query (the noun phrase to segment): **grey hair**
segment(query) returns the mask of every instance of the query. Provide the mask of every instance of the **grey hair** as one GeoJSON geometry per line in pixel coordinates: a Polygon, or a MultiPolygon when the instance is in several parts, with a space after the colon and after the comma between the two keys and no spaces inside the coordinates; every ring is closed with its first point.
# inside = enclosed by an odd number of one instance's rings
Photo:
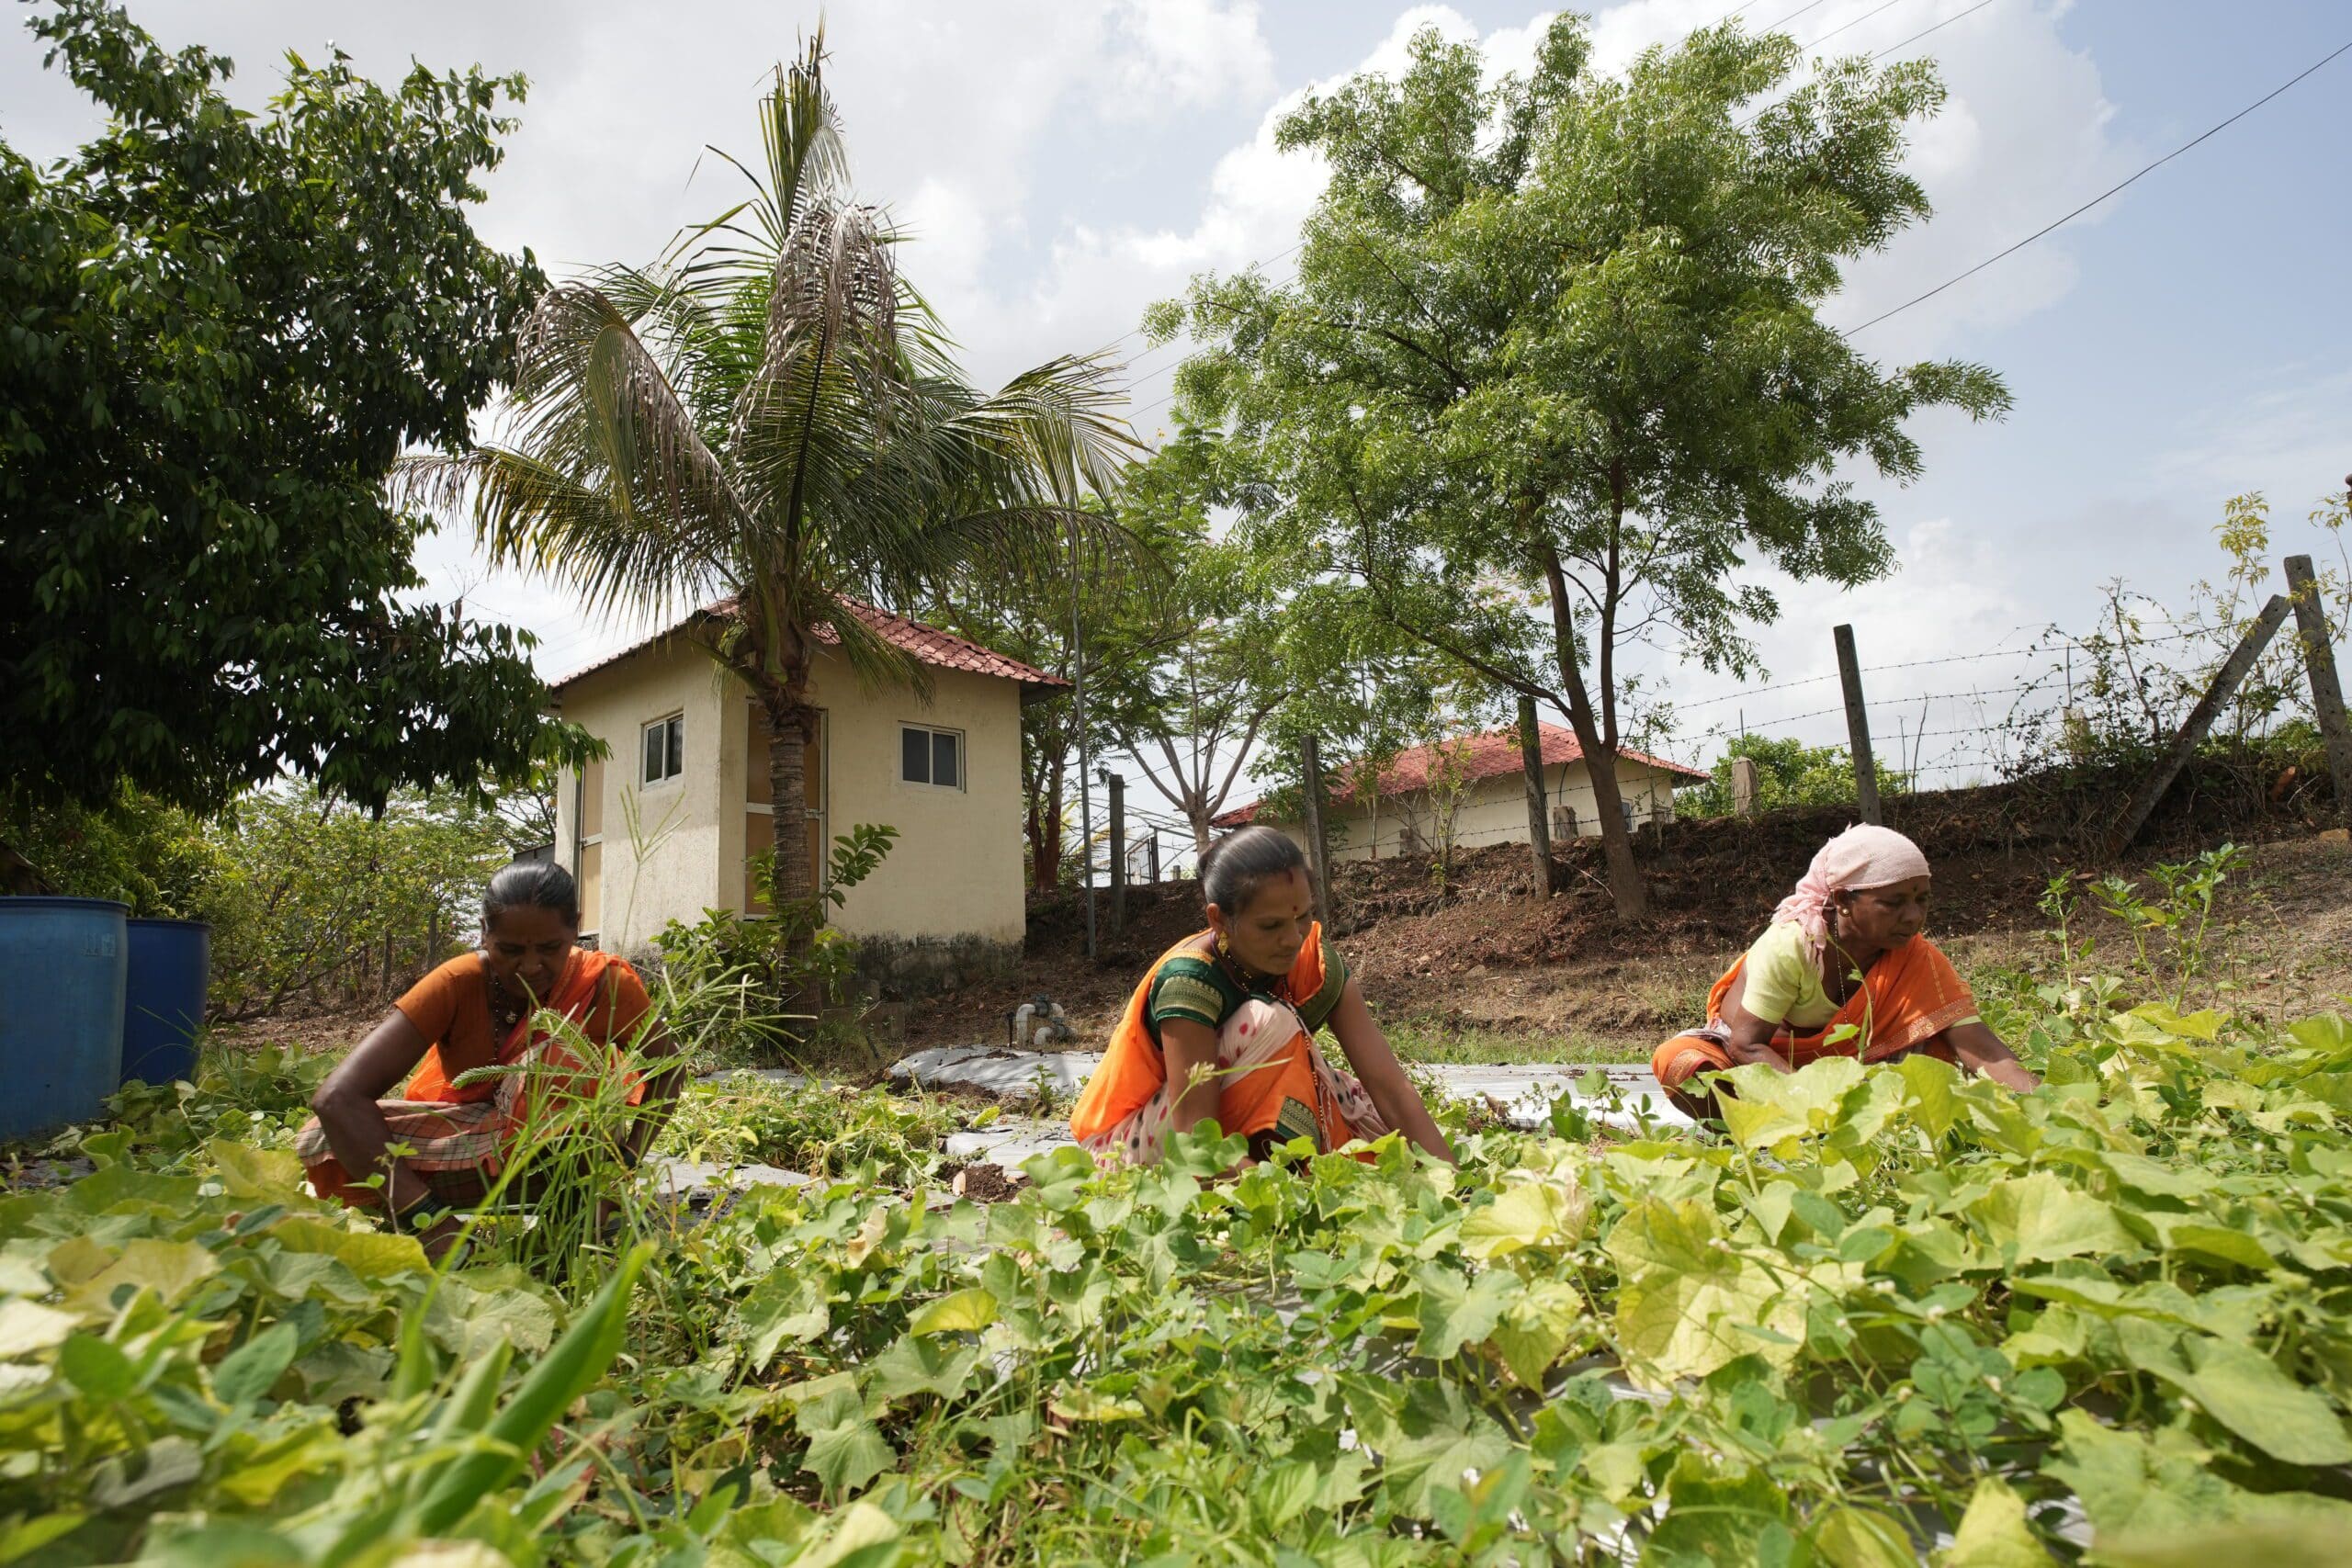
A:
{"type": "Polygon", "coordinates": [[[502,868],[491,878],[483,896],[481,908],[484,932],[508,908],[527,905],[551,910],[575,929],[580,923],[581,910],[576,883],[568,869],[553,862],[516,863],[502,868]]]}
{"type": "Polygon", "coordinates": [[[1306,855],[1295,841],[1275,829],[1261,825],[1245,828],[1215,841],[1202,858],[1198,873],[1205,902],[1235,916],[1253,898],[1265,882],[1295,871],[1306,871],[1306,855]]]}

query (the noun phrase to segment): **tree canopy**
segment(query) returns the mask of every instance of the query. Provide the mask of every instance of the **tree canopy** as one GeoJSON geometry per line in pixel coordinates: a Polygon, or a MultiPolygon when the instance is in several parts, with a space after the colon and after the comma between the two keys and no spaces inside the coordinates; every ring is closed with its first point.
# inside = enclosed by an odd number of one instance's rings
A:
{"type": "Polygon", "coordinates": [[[1712,668],[1747,669],[1754,655],[1740,628],[1778,614],[1770,591],[1739,572],[1752,563],[1846,585],[1884,574],[1892,558],[1876,505],[1854,492],[1847,464],[1905,481],[1923,466],[1905,420],[1932,405],[1996,415],[2008,397],[1990,370],[1955,362],[1880,367],[1818,317],[1845,265],[1928,215],[1927,195],[1901,166],[1906,128],[1942,101],[1932,64],[1833,62],[1795,85],[1794,41],[1720,26],[1642,56],[1620,78],[1594,72],[1583,20],[1565,16],[1550,26],[1532,74],[1486,84],[1477,49],[1422,33],[1400,78],[1363,75],[1300,107],[1278,129],[1283,146],[1320,153],[1331,178],[1306,226],[1296,280],[1278,286],[1256,273],[1197,280],[1187,299],[1155,310],[1151,325],[1205,344],[1178,373],[1181,419],[1228,431],[1255,476],[1237,488],[1252,549],[1291,561],[1300,579],[1340,584],[1396,626],[1508,689],[1546,700],[1567,716],[1589,760],[1619,910],[1638,912],[1645,897],[1615,800],[1624,648],[1646,640],[1712,668]]]}
{"type": "MultiPolygon", "coordinates": [[[[764,156],[744,201],[683,235],[671,255],[651,269],[615,265],[545,293],[520,335],[514,427],[473,453],[412,463],[413,485],[446,499],[469,498],[478,536],[497,559],[546,570],[599,605],[627,604],[673,615],[724,594],[732,604],[709,648],[761,703],[768,730],[772,798],[779,825],[807,820],[804,758],[817,714],[810,699],[813,663],[829,648],[865,682],[930,689],[924,668],[865,618],[870,607],[914,609],[975,582],[1057,579],[1079,543],[1089,558],[1123,554],[1120,533],[1080,496],[1114,490],[1133,441],[1114,414],[1111,366],[1100,356],[1054,358],[985,393],[963,376],[944,327],[897,264],[903,236],[854,190],[820,32],[759,103],[764,156]]],[[[809,857],[781,829],[775,880],[778,909],[816,910],[809,857]]]]}
{"type": "Polygon", "coordinates": [[[175,805],[209,811],[254,784],[290,772],[372,808],[401,788],[521,775],[547,739],[543,691],[514,634],[402,598],[423,585],[413,553],[428,523],[389,500],[383,482],[404,447],[466,447],[469,412],[492,394],[539,278],[532,258],[494,252],[469,227],[480,173],[496,166],[521,79],[415,69],[393,90],[360,79],[340,53],[318,66],[289,55],[284,90],[262,114],[241,112],[222,92],[232,63],[198,47],[168,53],[114,7],[68,0],[32,21],[56,64],[108,111],[104,134],[49,169],[0,144],[0,791],[25,802],[107,802],[126,784],[175,805]]]}

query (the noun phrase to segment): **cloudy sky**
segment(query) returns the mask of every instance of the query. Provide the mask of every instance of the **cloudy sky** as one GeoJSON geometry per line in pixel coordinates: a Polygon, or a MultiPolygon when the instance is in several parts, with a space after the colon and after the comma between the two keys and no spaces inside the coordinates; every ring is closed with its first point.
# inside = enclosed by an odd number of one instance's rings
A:
{"type": "MultiPolygon", "coordinates": [[[[1740,712],[1755,728],[1835,739],[1836,717],[1788,718],[1831,704],[1831,623],[1851,621],[1869,666],[2023,647],[2043,624],[2086,629],[2111,577],[2170,600],[2219,566],[2211,533],[2231,494],[2265,490],[2280,526],[2274,554],[2330,546],[2302,518],[2352,468],[2351,54],[2080,220],[1856,340],[1888,361],[1957,355],[1998,368],[2017,398],[2002,424],[1921,419],[1928,474],[1904,491],[1872,485],[1903,561],[1894,578],[1854,594],[1784,587],[1781,622],[1759,635],[1770,671],[1748,690],[1663,664],[1694,730],[1740,712]]],[[[1272,126],[1306,92],[1363,69],[1395,69],[1419,28],[1480,39],[1502,65],[1526,60],[1548,14],[1497,0],[1403,7],[1326,0],[838,0],[824,16],[858,184],[921,236],[906,265],[939,305],[985,383],[1063,352],[1115,344],[1135,356],[1137,428],[1155,434],[1175,352],[1143,355],[1137,315],[1198,271],[1234,269],[1288,251],[1321,182],[1311,162],[1273,152],[1272,126]]],[[[2261,96],[2352,38],[2352,10],[2338,0],[1755,0],[1740,15],[1832,52],[1876,53],[1948,22],[1901,52],[1939,58],[1952,96],[1909,152],[1937,217],[1854,270],[1831,318],[1856,325],[1987,258],[2261,96]]],[[[203,41],[236,60],[242,97],[266,96],[285,51],[343,47],[371,74],[473,62],[529,76],[530,96],[478,226],[493,243],[531,247],[551,269],[654,257],[679,226],[731,202],[730,175],[703,147],[756,152],[753,105],[766,73],[820,17],[815,4],[443,3],[349,4],[342,0],[147,0],[133,15],[169,43],[203,41]]],[[[487,572],[461,537],[443,536],[427,552],[435,589],[541,633],[541,666],[557,675],[628,640],[638,628],[582,620],[549,585],[487,572]]],[[[1938,695],[1924,711],[1951,778],[1973,769],[1964,728],[2007,710],[2007,687],[2043,661],[2026,655],[1877,672],[1871,691],[1918,721],[1917,695],[1982,685],[1986,700],[1938,695]]],[[[95,127],[89,106],[41,65],[37,39],[0,32],[0,137],[36,158],[62,153],[95,127]]],[[[1735,0],[1627,0],[1593,13],[1603,65],[1722,17],[1735,0]]]]}

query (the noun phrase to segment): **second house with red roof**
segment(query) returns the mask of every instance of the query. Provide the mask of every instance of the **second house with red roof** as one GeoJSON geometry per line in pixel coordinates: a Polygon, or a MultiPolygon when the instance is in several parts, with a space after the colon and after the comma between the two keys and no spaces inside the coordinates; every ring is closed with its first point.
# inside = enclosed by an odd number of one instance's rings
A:
{"type": "MultiPolygon", "coordinates": [[[[1515,728],[1464,737],[1448,744],[1442,757],[1433,746],[1403,750],[1380,773],[1376,790],[1343,773],[1330,785],[1338,803],[1324,829],[1333,860],[1360,860],[1435,853],[1449,834],[1455,849],[1530,839],[1524,755],[1515,728]],[[1433,772],[1441,787],[1430,789],[1433,772]]],[[[1554,840],[1600,833],[1594,791],[1583,751],[1572,730],[1547,724],[1538,725],[1548,828],[1554,840]]],[[[1708,773],[1623,747],[1615,761],[1622,812],[1629,828],[1673,820],[1675,789],[1708,782],[1708,773]]],[[[1275,818],[1261,801],[1215,818],[1213,827],[1230,828],[1261,820],[1304,840],[1298,824],[1275,818]]]]}

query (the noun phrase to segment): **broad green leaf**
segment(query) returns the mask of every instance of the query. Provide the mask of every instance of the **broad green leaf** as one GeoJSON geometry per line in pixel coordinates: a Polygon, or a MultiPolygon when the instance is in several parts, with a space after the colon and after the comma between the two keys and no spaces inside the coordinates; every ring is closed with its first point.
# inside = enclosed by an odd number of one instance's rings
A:
{"type": "Polygon", "coordinates": [[[292,1362],[300,1343],[300,1335],[292,1323],[280,1322],[254,1336],[227,1356],[213,1369],[212,1386],[215,1398],[232,1408],[247,1405],[265,1396],[292,1362]]]}
{"type": "Polygon", "coordinates": [[[1514,1295],[1487,1342],[1523,1386],[1540,1393],[1544,1389],[1545,1373],[1557,1360],[1588,1319],[1582,1297],[1575,1287],[1560,1280],[1544,1280],[1532,1282],[1514,1295]]]}
{"type": "Polygon", "coordinates": [[[1438,1360],[1451,1359],[1464,1345],[1483,1342],[1494,1329],[1504,1309],[1521,1287],[1518,1276],[1506,1269],[1491,1269],[1469,1281],[1455,1270],[1432,1262],[1415,1272],[1419,1286],[1418,1354],[1438,1360]]]}
{"type": "Polygon", "coordinates": [[[1764,1065],[1743,1066],[1725,1074],[1735,1087],[1733,1096],[1720,1098],[1720,1108],[1736,1140],[1749,1149],[1770,1147],[1789,1138],[1826,1133],[1838,1124],[1846,1093],[1862,1081],[1867,1069],[1853,1056],[1826,1056],[1786,1075],[1764,1065]]]}
{"type": "Polygon", "coordinates": [[[1819,1559],[1832,1568],[1918,1568],[1919,1555],[1906,1531],[1892,1517],[1876,1510],[1843,1504],[1830,1506],[1815,1517],[1808,1532],[1819,1559]]]}
{"type": "Polygon", "coordinates": [[[1996,1182],[1987,1195],[1970,1206],[1969,1212],[1993,1249],[2020,1263],[2137,1249],[2109,1205],[2068,1184],[2052,1170],[2038,1170],[2026,1177],[1996,1182]]]}
{"type": "Polygon", "coordinates": [[[555,1314],[548,1303],[535,1292],[514,1286],[481,1290],[460,1275],[444,1278],[427,1310],[426,1329],[440,1345],[466,1362],[485,1355],[495,1346],[504,1344],[524,1354],[537,1355],[552,1344],[558,1325],[555,1314]]]}
{"type": "Polygon", "coordinates": [[[2208,1224],[2181,1224],[2165,1227],[2163,1239],[2165,1250],[2228,1264],[2266,1274],[2277,1269],[2277,1261],[2256,1237],[2246,1232],[2208,1224]]]}
{"type": "Polygon", "coordinates": [[[73,1292],[68,1301],[87,1314],[111,1315],[116,1292],[127,1285],[152,1292],[167,1306],[177,1302],[187,1292],[220,1271],[220,1261],[212,1252],[196,1243],[143,1238],[129,1242],[116,1259],[73,1292]]]}
{"type": "Polygon", "coordinates": [[[1644,1568],[1659,1568],[1692,1562],[1724,1565],[1762,1563],[1758,1546],[1770,1526],[1786,1520],[1789,1509],[1784,1490],[1769,1476],[1752,1469],[1724,1470],[1700,1453],[1686,1450],[1677,1461],[1668,1484],[1667,1509],[1651,1531],[1639,1560],[1644,1568]]]}
{"type": "Polygon", "coordinates": [[[899,1560],[899,1551],[894,1545],[903,1535],[903,1527],[889,1513],[862,1499],[837,1512],[828,1523],[826,1532],[819,1541],[790,1560],[796,1568],[884,1568],[899,1560]]]}
{"type": "Polygon", "coordinates": [[[77,1511],[63,1511],[32,1517],[13,1517],[0,1527],[0,1562],[11,1562],[28,1555],[41,1547],[79,1529],[89,1516],[77,1511]]]}
{"type": "Polygon", "coordinates": [[[2051,1568],[2052,1560],[2027,1524],[2025,1501],[1999,1478],[1988,1476],[1977,1483],[1956,1531],[1953,1543],[1939,1559],[1939,1568],[2051,1568]]]}
{"type": "Polygon", "coordinates": [[[1148,1413],[1140,1402],[1132,1398],[1107,1393],[1090,1385],[1079,1384],[1066,1387],[1057,1392],[1050,1400],[1050,1410],[1066,1421],[1083,1424],[1103,1424],[1143,1420],[1148,1413]]]}
{"type": "Polygon", "coordinates": [[[1678,1378],[1702,1376],[1744,1355],[1758,1354],[1779,1365],[1792,1360],[1804,1335],[1804,1309],[1800,1288],[1784,1287],[1772,1274],[1727,1247],[1710,1208],[1693,1200],[1672,1205],[1652,1198],[1632,1207],[1610,1236],[1607,1248],[1620,1261],[1621,1278],[1615,1317],[1618,1342],[1629,1358],[1628,1372],[1646,1386],[1664,1386],[1678,1378]],[[1768,1330],[1770,1338],[1747,1331],[1756,1326],[1768,1330]]]}
{"type": "Polygon", "coordinates": [[[784,1343],[805,1343],[824,1334],[831,1324],[826,1277],[794,1269],[770,1272],[753,1289],[738,1308],[744,1332],[746,1362],[755,1371],[768,1367],[784,1343]]]}
{"type": "Polygon", "coordinates": [[[2204,1450],[2177,1427],[2149,1434],[2111,1429],[2083,1410],[2062,1411],[2057,1418],[2063,1438],[2060,1455],[2047,1465],[2048,1473],[2075,1493],[2100,1540],[2113,1535],[2168,1531],[2234,1517],[2232,1485],[2211,1473],[2204,1450]]]}
{"type": "Polygon", "coordinates": [[[1251,1506],[1268,1531],[1277,1531],[1316,1501],[1324,1479],[1317,1465],[1305,1460],[1289,1460],[1262,1471],[1249,1491],[1251,1506]]]}
{"type": "Polygon", "coordinates": [[[1464,1218],[1460,1231],[1465,1253],[1474,1259],[1493,1259],[1525,1247],[1572,1243],[1581,1235],[1590,1201],[1583,1192],[1562,1183],[1538,1180],[1514,1182],[1504,1188],[1492,1202],[1471,1210],[1464,1218]]]}
{"type": "Polygon", "coordinates": [[[922,1392],[951,1400],[962,1392],[979,1359],[979,1349],[973,1346],[954,1346],[932,1337],[905,1334],[866,1365],[868,1393],[894,1399],[922,1392]]]}
{"type": "Polygon", "coordinates": [[[387,1280],[407,1273],[424,1274],[431,1270],[421,1246],[413,1236],[370,1231],[355,1231],[324,1220],[297,1216],[282,1220],[265,1233],[290,1252],[322,1254],[339,1260],[363,1280],[387,1280]]]}
{"type": "Polygon", "coordinates": [[[1417,1383],[1399,1416],[1396,1435],[1390,1439],[1385,1482],[1389,1493],[1408,1515],[1429,1517],[1430,1491],[1437,1486],[1462,1488],[1469,1470],[1483,1473],[1499,1464],[1511,1450],[1511,1444],[1491,1417],[1472,1407],[1458,1385],[1417,1383]]]}
{"type": "Polygon", "coordinates": [[[2250,1568],[2335,1568],[2345,1562],[2347,1544],[2343,1522],[2315,1517],[2279,1517],[2248,1519],[2182,1531],[2133,1533],[2098,1540],[2094,1561],[2102,1568],[2211,1568],[2219,1563],[2246,1564],[2250,1568]]]}
{"type": "Polygon", "coordinates": [[[266,1150],[228,1139],[214,1139],[206,1144],[206,1151],[219,1168],[223,1188],[232,1197],[277,1201],[299,1190],[304,1173],[300,1158],[291,1150],[266,1150]]]}
{"type": "Polygon", "coordinates": [[[73,1332],[77,1321],[73,1315],[22,1299],[11,1299],[0,1304],[0,1359],[11,1358],[55,1347],[73,1332]]]}
{"type": "Polygon", "coordinates": [[[1956,1118],[1958,1105],[1953,1092],[1961,1078],[1957,1068],[1933,1056],[1914,1055],[1905,1056],[1895,1066],[1909,1092],[1909,1114],[1931,1137],[1939,1140],[1949,1132],[1956,1118]]]}
{"type": "Polygon", "coordinates": [[[123,1351],[112,1343],[85,1333],[75,1333],[63,1341],[58,1352],[58,1368],[64,1377],[84,1393],[98,1400],[119,1400],[128,1398],[137,1387],[137,1371],[123,1351]]]}
{"type": "MultiPolygon", "coordinates": [[[[2317,1391],[2295,1383],[2267,1357],[2247,1345],[2202,1335],[2154,1335],[2126,1331],[2121,1336],[2125,1352],[2134,1365],[2174,1386],[2236,1436],[2275,1458],[2304,1466],[2352,1463],[2352,1438],[2347,1438],[2342,1421],[2317,1391]]],[[[2124,1327],[2136,1330],[2137,1325],[2127,1319],[2124,1327]]]]}
{"type": "Polygon", "coordinates": [[[962,1289],[926,1304],[910,1318],[906,1332],[918,1336],[954,1332],[978,1332],[997,1321],[1000,1304],[996,1296],[985,1288],[974,1286],[962,1289]]]}
{"type": "Polygon", "coordinates": [[[836,1386],[796,1410],[796,1426],[809,1443],[801,1468],[815,1476],[829,1494],[838,1496],[854,1490],[896,1463],[898,1455],[866,1415],[854,1389],[836,1386]]]}

